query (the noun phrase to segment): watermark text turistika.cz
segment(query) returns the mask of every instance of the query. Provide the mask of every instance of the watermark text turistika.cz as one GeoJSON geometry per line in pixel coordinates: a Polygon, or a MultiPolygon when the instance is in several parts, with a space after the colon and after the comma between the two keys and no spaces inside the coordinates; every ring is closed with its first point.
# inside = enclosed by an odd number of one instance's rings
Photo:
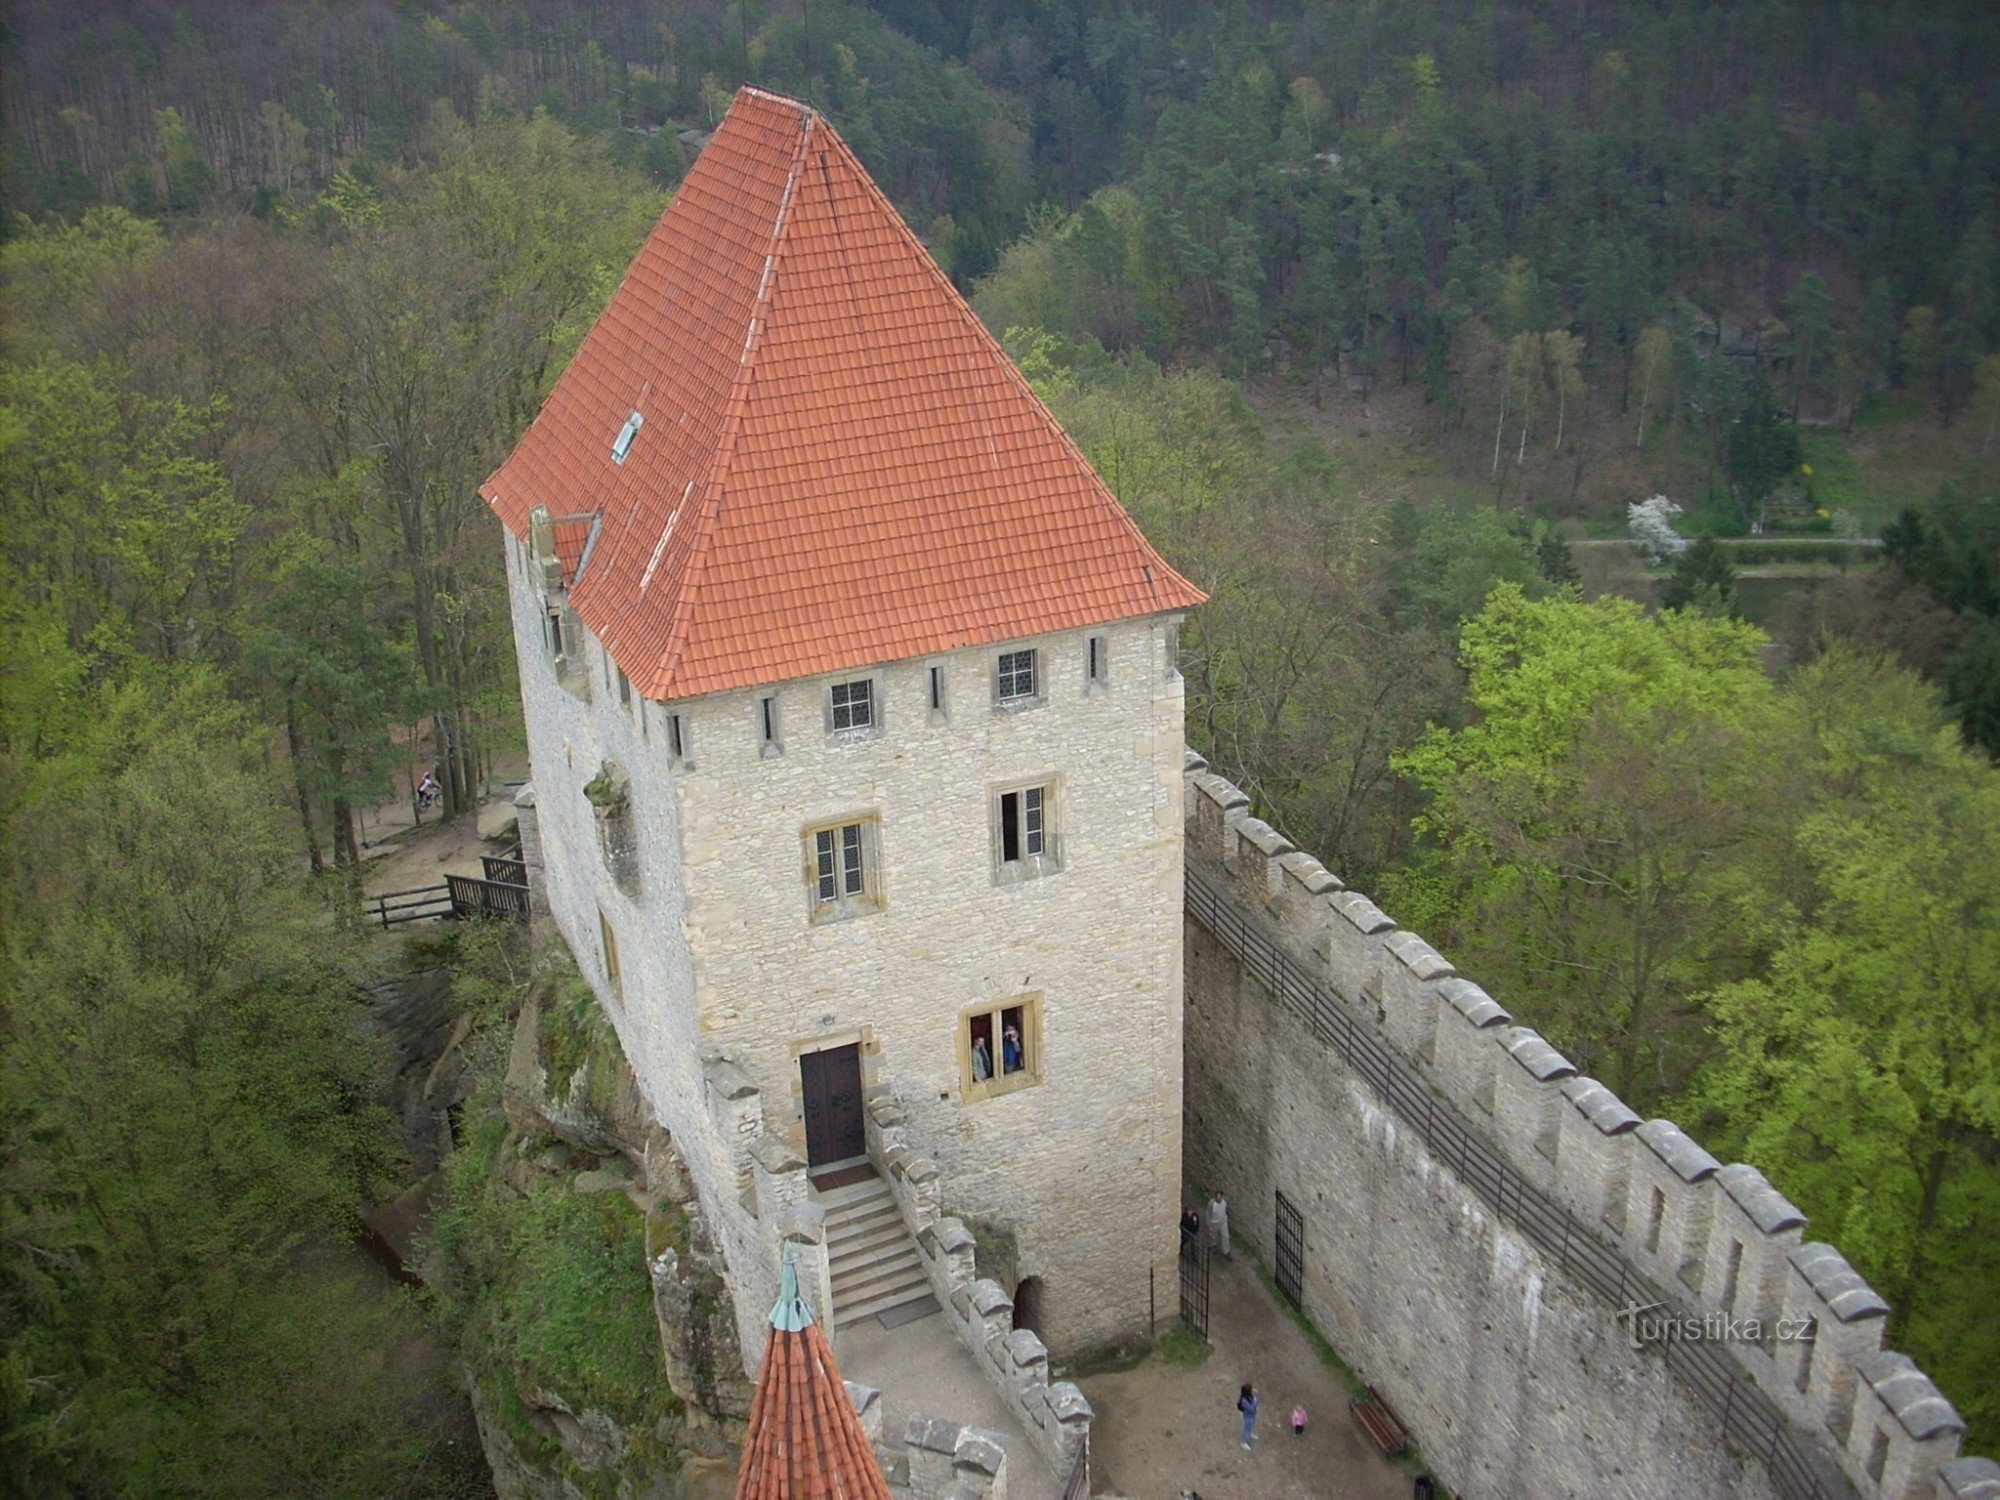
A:
{"type": "Polygon", "coordinates": [[[1769,1336],[1780,1342],[1793,1342],[1810,1338],[1814,1321],[1808,1317],[1790,1317],[1769,1321],[1754,1317],[1738,1317],[1718,1313],[1690,1316],[1668,1311],[1666,1302],[1628,1305],[1614,1315],[1626,1335],[1630,1347],[1636,1350],[1652,1344],[1673,1340],[1684,1342],[1734,1342],[1763,1343],[1769,1336]]]}

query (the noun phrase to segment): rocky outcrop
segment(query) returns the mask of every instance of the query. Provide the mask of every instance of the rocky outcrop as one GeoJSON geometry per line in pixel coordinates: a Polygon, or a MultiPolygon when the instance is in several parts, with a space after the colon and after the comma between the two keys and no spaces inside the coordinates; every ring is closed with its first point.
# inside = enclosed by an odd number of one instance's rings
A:
{"type": "Polygon", "coordinates": [[[642,1408],[608,1412],[559,1388],[497,1339],[467,1366],[481,1434],[502,1500],[567,1500],[606,1492],[680,1500],[729,1495],[752,1392],[737,1355],[736,1314],[679,1150],[648,1110],[610,1026],[562,953],[556,952],[525,996],[515,1024],[497,1100],[507,1125],[487,1188],[503,1204],[557,1192],[598,1204],[591,1214],[619,1217],[626,1202],[644,1233],[635,1242],[629,1295],[649,1299],[665,1391],[642,1408]]]}

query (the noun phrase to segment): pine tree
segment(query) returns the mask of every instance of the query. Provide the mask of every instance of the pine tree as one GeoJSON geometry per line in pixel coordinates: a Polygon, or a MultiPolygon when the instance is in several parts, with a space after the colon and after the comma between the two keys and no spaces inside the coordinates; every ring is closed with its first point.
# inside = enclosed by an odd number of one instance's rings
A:
{"type": "Polygon", "coordinates": [[[1736,570],[1724,550],[1713,536],[1704,534],[1676,559],[1672,572],[1661,586],[1661,608],[1668,610],[1692,610],[1707,614],[1735,616],[1737,612],[1736,570]]]}

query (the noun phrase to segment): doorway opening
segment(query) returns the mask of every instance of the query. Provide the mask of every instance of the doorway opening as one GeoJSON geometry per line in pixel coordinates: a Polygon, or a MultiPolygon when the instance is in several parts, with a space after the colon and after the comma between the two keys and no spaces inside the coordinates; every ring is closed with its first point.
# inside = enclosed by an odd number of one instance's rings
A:
{"type": "Polygon", "coordinates": [[[864,1113],[858,1042],[800,1055],[808,1165],[811,1169],[854,1160],[866,1155],[864,1113]]]}

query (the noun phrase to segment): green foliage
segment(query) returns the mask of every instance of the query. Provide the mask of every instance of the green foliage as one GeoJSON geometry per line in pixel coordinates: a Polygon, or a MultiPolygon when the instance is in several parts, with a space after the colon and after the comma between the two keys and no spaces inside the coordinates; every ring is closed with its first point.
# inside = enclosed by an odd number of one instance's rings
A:
{"type": "Polygon", "coordinates": [[[1728,449],[1729,471],[1740,501],[1751,510],[1761,504],[1781,482],[1796,471],[1802,459],[1798,428],[1784,418],[1770,388],[1760,379],[1750,385],[1743,405],[1730,429],[1728,449]]]}
{"type": "Polygon", "coordinates": [[[608,1031],[593,992],[572,962],[565,961],[552,967],[544,987],[545,999],[541,1009],[539,1043],[541,1060],[549,1079],[549,1088],[560,1099],[574,1076],[589,1057],[598,1034],[608,1031]]]}
{"type": "Polygon", "coordinates": [[[496,1103],[502,1058],[495,1048],[478,1092],[466,1103],[464,1134],[447,1167],[447,1203],[436,1219],[436,1239],[457,1265],[444,1304],[445,1317],[480,1368],[502,1372],[506,1379],[552,1392],[577,1410],[599,1409],[638,1430],[677,1408],[660,1372],[644,1220],[624,1193],[575,1194],[561,1179],[537,1174],[525,1195],[503,1191],[500,1174],[508,1153],[517,1150],[496,1103]]]}
{"type": "Polygon", "coordinates": [[[1435,729],[1395,763],[1434,799],[1416,823],[1428,850],[1422,862],[1391,881],[1386,895],[1405,921],[1440,938],[1465,966],[1545,1029],[1579,1064],[1645,1106],[1675,1086],[1689,1065],[1695,1003],[1736,920],[1729,858],[1746,832],[1745,806],[1757,800],[1758,745],[1774,725],[1771,688],[1758,667],[1759,632],[1733,621],[1685,612],[1649,617],[1628,600],[1532,600],[1504,584],[1462,635],[1473,720],[1461,730],[1435,729]]]}
{"type": "Polygon", "coordinates": [[[340,945],[302,902],[291,851],[275,827],[254,735],[209,674],[156,672],[97,688],[56,754],[7,761],[6,1044],[0,1078],[11,1144],[0,1166],[11,1248],[0,1262],[0,1328],[11,1395],[4,1456],[22,1492],[375,1493],[421,1485],[434,1438],[421,1394],[430,1376],[410,1311],[367,1290],[339,1247],[360,1191],[386,1163],[389,1119],[373,1104],[379,1061],[358,1032],[340,945]]]}
{"type": "Polygon", "coordinates": [[[1737,613],[1736,572],[1727,553],[1713,536],[1704,534],[1676,558],[1671,571],[1660,590],[1660,607],[1669,610],[1693,610],[1709,614],[1732,615],[1737,613]]]}
{"type": "Polygon", "coordinates": [[[1157,1341],[1156,1348],[1161,1358],[1170,1364],[1196,1368],[1205,1363],[1213,1352],[1213,1346],[1206,1340],[1196,1335],[1186,1324],[1176,1321],[1157,1341]]]}
{"type": "Polygon", "coordinates": [[[1835,656],[1815,667],[1802,692],[1841,709],[1817,726],[1827,751],[1843,769],[1844,794],[1815,806],[1797,831],[1805,881],[1796,909],[1811,916],[1786,925],[1768,970],[1725,986],[1713,998],[1716,1051],[1690,1096],[1714,1147],[1740,1153],[1779,1183],[1893,1304],[1897,1335],[1990,1441],[2000,1426],[2000,1340],[1985,1309],[2000,1261],[1990,1228],[2000,1204],[2000,1020],[1991,999],[2000,988],[2000,913],[1990,872],[2000,860],[2000,778],[1982,758],[1963,751],[1933,710],[1910,713],[1860,693],[1881,670],[1835,656]]]}

